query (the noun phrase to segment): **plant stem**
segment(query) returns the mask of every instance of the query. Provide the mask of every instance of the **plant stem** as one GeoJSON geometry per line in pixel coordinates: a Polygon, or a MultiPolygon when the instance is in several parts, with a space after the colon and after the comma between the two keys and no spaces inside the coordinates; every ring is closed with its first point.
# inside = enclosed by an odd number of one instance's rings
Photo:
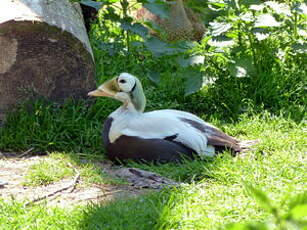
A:
{"type": "MultiPolygon", "coordinates": [[[[249,42],[250,44],[249,45],[252,53],[253,63],[254,66],[256,71],[256,75],[259,75],[260,71],[261,72],[259,68],[259,65],[257,63],[257,55],[255,47],[255,43],[253,38],[250,32],[248,34],[249,42]]],[[[258,57],[260,57],[259,55],[258,57]]]]}
{"type": "MultiPolygon", "coordinates": [[[[127,22],[130,20],[128,20],[129,18],[128,14],[129,2],[126,0],[121,0],[120,2],[122,7],[123,13],[123,20],[127,22]]],[[[128,31],[126,31],[125,34],[126,43],[128,54],[130,53],[130,32],[128,31]]]]}
{"type": "Polygon", "coordinates": [[[294,12],[294,25],[293,30],[295,41],[298,37],[297,26],[298,17],[297,12],[294,12]]]}
{"type": "MultiPolygon", "coordinates": [[[[241,22],[240,19],[237,23],[238,33],[238,41],[240,46],[242,46],[242,34],[241,30],[242,30],[241,22]]],[[[235,0],[235,13],[237,17],[240,15],[240,10],[241,10],[239,2],[239,0],[235,0]]]]}

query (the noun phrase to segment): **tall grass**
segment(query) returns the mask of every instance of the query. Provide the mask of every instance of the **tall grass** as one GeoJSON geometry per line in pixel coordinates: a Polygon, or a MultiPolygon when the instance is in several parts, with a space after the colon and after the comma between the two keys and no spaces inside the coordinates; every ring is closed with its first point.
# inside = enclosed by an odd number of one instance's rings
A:
{"type": "MultiPolygon", "coordinates": [[[[306,67],[305,62],[307,56],[303,53],[294,55],[287,51],[287,60],[283,62],[276,58],[276,50],[281,47],[287,50],[293,42],[282,44],[281,35],[272,32],[270,39],[260,42],[254,41],[257,63],[261,64],[261,74],[241,78],[235,77],[227,67],[229,64],[226,57],[230,58],[229,53],[219,53],[217,48],[208,47],[208,40],[207,36],[192,52],[211,52],[212,58],[206,59],[202,67],[206,76],[212,76],[216,81],[204,85],[197,93],[185,96],[185,79],[182,75],[184,68],[176,61],[179,56],[163,56],[157,57],[142,46],[133,46],[134,42],[142,40],[138,35],[129,34],[131,45],[128,52],[126,38],[118,24],[104,18],[103,12],[97,22],[93,24],[90,36],[96,62],[97,84],[122,72],[129,72],[139,77],[143,83],[148,101],[147,110],[170,108],[190,111],[209,121],[217,120],[221,123],[237,122],[242,114],[246,113],[251,115],[265,111],[280,116],[288,117],[299,123],[306,117],[306,67]],[[149,73],[152,69],[160,73],[160,78],[151,82],[149,73]]],[[[58,104],[43,100],[27,102],[8,115],[5,125],[0,128],[0,149],[7,151],[23,151],[33,147],[35,152],[58,151],[66,151],[96,153],[103,153],[100,135],[102,124],[106,117],[120,104],[112,99],[101,98],[97,100],[86,100],[74,101],[69,99],[63,104],[58,104]]],[[[243,47],[250,47],[248,32],[244,31],[247,41],[241,40],[243,47]]],[[[220,20],[227,20],[231,22],[232,18],[221,14],[220,20]]],[[[232,33],[240,33],[235,29],[232,33]]],[[[285,39],[289,38],[287,33],[285,39]]],[[[231,15],[235,16],[232,10],[231,15]]],[[[233,29],[238,25],[234,24],[233,29]]]]}

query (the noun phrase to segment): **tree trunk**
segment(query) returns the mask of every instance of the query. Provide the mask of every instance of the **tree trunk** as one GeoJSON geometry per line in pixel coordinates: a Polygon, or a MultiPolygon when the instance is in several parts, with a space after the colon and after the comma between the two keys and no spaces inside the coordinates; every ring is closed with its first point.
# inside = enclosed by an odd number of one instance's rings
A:
{"type": "Polygon", "coordinates": [[[70,3],[69,0],[0,0],[0,117],[15,105],[20,102],[29,97],[34,98],[43,96],[52,100],[61,102],[68,97],[84,97],[89,89],[94,88],[94,61],[92,52],[84,25],[82,14],[78,3],[70,3]]]}
{"type": "MultiPolygon", "coordinates": [[[[166,33],[166,38],[168,41],[187,40],[191,40],[200,41],[202,38],[205,31],[205,27],[198,14],[196,13],[190,8],[185,4],[185,0],[167,0],[173,2],[170,6],[169,18],[163,19],[156,15],[151,12],[144,7],[143,7],[136,12],[136,19],[141,20],[148,20],[154,22],[163,28],[166,33]]],[[[153,31],[152,31],[151,30],[151,34],[160,36],[153,31]]]]}

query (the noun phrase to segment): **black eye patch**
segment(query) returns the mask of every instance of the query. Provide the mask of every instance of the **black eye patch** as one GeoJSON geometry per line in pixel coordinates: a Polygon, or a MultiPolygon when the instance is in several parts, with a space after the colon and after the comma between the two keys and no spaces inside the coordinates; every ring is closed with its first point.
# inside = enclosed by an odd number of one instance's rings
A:
{"type": "Polygon", "coordinates": [[[126,84],[126,80],[122,79],[120,80],[119,81],[119,82],[124,84],[125,82],[126,84]]]}

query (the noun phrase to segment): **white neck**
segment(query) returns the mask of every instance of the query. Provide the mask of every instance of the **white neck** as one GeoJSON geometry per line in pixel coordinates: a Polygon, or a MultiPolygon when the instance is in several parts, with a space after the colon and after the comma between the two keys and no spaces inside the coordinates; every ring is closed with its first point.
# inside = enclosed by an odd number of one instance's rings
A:
{"type": "Polygon", "coordinates": [[[127,103],[129,104],[124,104],[122,105],[112,113],[111,113],[109,117],[113,118],[113,120],[109,133],[109,139],[112,144],[120,135],[121,137],[121,131],[126,128],[129,124],[130,120],[142,115],[143,113],[139,111],[137,111],[132,103],[127,103]]]}
{"type": "Polygon", "coordinates": [[[129,103],[125,103],[115,110],[115,111],[110,114],[110,117],[116,118],[122,116],[126,114],[132,114],[130,115],[134,114],[136,115],[137,114],[141,114],[143,113],[135,109],[134,105],[130,102],[129,103]]]}

